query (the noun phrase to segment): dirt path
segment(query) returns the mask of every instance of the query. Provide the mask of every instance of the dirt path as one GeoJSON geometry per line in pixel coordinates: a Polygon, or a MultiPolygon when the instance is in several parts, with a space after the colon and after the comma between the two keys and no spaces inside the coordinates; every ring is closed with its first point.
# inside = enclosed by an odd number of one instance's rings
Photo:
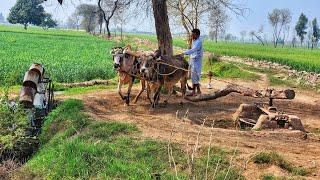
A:
{"type": "MultiPolygon", "coordinates": [[[[231,150],[238,146],[239,154],[237,162],[241,164],[244,162],[253,154],[263,150],[272,150],[284,155],[285,158],[297,165],[315,170],[315,179],[320,178],[320,136],[309,134],[306,140],[304,133],[296,131],[284,130],[242,131],[235,130],[232,120],[232,115],[241,103],[253,103],[261,100],[243,96],[236,94],[231,94],[225,97],[206,102],[193,103],[185,101],[181,107],[179,104],[181,100],[179,95],[174,96],[166,107],[164,105],[152,110],[144,94],[139,103],[128,106],[124,106],[123,102],[115,91],[108,91],[106,90],[77,95],[72,98],[78,98],[83,100],[85,104],[85,111],[92,117],[104,121],[115,121],[132,123],[137,125],[142,132],[142,137],[160,140],[169,140],[172,129],[174,133],[173,141],[182,145],[191,144],[195,142],[198,131],[200,131],[200,146],[208,145],[210,134],[213,134],[213,144],[231,150]],[[184,121],[180,118],[187,112],[188,120],[184,121]],[[213,130],[209,127],[214,120],[215,124],[213,130]],[[202,127],[201,125],[204,119],[206,119],[206,126],[202,127]]],[[[312,103],[305,103],[297,101],[274,101],[278,108],[288,113],[293,113],[302,118],[303,122],[307,129],[314,128],[320,128],[319,106],[312,103]]],[[[250,162],[249,167],[243,174],[250,179],[255,179],[259,177],[262,172],[274,171],[274,167],[270,169],[258,167],[250,162]],[[255,173],[257,169],[260,169],[259,173],[255,173]]],[[[224,82],[212,81],[216,88],[226,85],[224,82]]],[[[134,96],[138,91],[138,87],[135,87],[133,92],[134,96]]],[[[280,168],[279,175],[287,175],[280,168]]],[[[210,90],[204,89],[205,93],[215,90],[210,90]]],[[[250,82],[241,82],[245,85],[250,82]]],[[[240,83],[235,80],[234,83],[240,83]]]]}

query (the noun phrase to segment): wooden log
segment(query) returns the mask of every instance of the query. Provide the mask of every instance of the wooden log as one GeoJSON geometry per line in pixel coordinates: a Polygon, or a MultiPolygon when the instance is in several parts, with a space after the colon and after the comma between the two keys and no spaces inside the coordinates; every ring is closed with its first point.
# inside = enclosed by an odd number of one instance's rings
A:
{"type": "Polygon", "coordinates": [[[58,85],[63,87],[67,88],[80,87],[85,87],[97,85],[108,85],[111,83],[107,80],[93,80],[84,82],[72,83],[62,83],[58,85]]]}
{"type": "Polygon", "coordinates": [[[193,102],[206,101],[216,99],[227,95],[234,92],[237,93],[247,96],[258,98],[263,98],[265,97],[275,99],[294,99],[295,95],[295,94],[294,90],[289,89],[281,90],[270,89],[264,90],[254,90],[249,88],[236,85],[232,84],[233,85],[229,85],[224,88],[210,94],[203,94],[189,97],[187,96],[184,98],[186,99],[193,102]]]}

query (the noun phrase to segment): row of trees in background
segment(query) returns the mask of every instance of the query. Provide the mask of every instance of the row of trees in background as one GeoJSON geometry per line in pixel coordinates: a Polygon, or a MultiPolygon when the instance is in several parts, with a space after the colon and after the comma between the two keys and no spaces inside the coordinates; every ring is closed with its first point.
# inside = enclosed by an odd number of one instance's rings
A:
{"type": "MultiPolygon", "coordinates": [[[[170,15],[172,22],[181,26],[184,30],[188,37],[190,37],[192,29],[197,28],[201,25],[207,26],[210,30],[210,37],[217,41],[220,34],[224,33],[226,28],[227,22],[230,18],[225,11],[230,10],[238,15],[244,15],[246,8],[242,5],[236,3],[236,0],[219,0],[215,1],[207,0],[166,0],[167,10],[170,15]]],[[[88,32],[93,32],[96,27],[99,26],[99,31],[101,34],[102,25],[104,24],[109,36],[111,35],[109,26],[112,19],[114,24],[120,24],[120,29],[122,32],[122,27],[129,17],[136,16],[136,13],[141,13],[141,9],[146,9],[145,11],[148,13],[153,2],[151,2],[144,0],[96,0],[97,5],[85,4],[78,6],[76,12],[69,18],[67,23],[69,27],[79,29],[80,26],[88,32]],[[131,9],[137,9],[138,6],[140,9],[133,11],[131,9]],[[129,6],[134,3],[136,7],[129,6]],[[141,8],[142,5],[145,8],[141,8]]],[[[230,37],[235,38],[229,33],[226,37],[230,37]]],[[[188,42],[191,46],[191,41],[188,42]]]]}
{"type": "MultiPolygon", "coordinates": [[[[275,9],[268,14],[268,20],[273,30],[272,35],[272,42],[275,48],[279,46],[280,43],[284,47],[285,43],[289,37],[290,31],[290,27],[292,20],[292,15],[289,9],[275,9]]],[[[308,18],[302,13],[299,18],[293,30],[291,44],[294,48],[297,43],[297,37],[300,41],[300,46],[303,46],[303,43],[307,37],[306,43],[309,49],[310,45],[312,49],[318,46],[318,43],[320,39],[320,31],[316,17],[309,23],[308,18]]],[[[254,30],[249,32],[249,34],[252,38],[252,42],[255,39],[263,45],[267,44],[266,39],[263,37],[264,33],[264,27],[262,26],[256,31],[254,30]]],[[[246,35],[246,31],[240,31],[241,40],[244,42],[244,38],[246,35]]]]}
{"type": "Polygon", "coordinates": [[[2,13],[0,11],[0,23],[5,23],[5,19],[2,13]]]}
{"type": "Polygon", "coordinates": [[[320,37],[320,31],[318,23],[316,18],[313,19],[309,24],[309,31],[307,31],[308,27],[308,18],[302,13],[299,18],[298,22],[295,27],[296,32],[300,39],[301,47],[304,40],[306,35],[308,35],[307,36],[309,40],[307,43],[309,49],[310,43],[311,45],[311,49],[312,49],[318,46],[318,44],[320,37]]]}
{"type": "Polygon", "coordinates": [[[106,29],[109,37],[111,36],[110,27],[111,19],[115,18],[119,21],[121,21],[121,27],[125,20],[124,9],[128,7],[132,0],[96,0],[96,5],[92,4],[81,4],[77,7],[75,12],[68,18],[67,25],[71,28],[79,29],[81,27],[90,33],[93,33],[98,26],[100,35],[103,29],[103,24],[106,29]]]}
{"type": "Polygon", "coordinates": [[[16,4],[10,9],[10,12],[8,17],[8,21],[13,24],[20,24],[24,25],[24,29],[27,29],[28,24],[31,24],[43,27],[45,29],[51,28],[57,26],[57,25],[56,21],[52,19],[52,15],[48,13],[46,13],[42,5],[40,4],[42,4],[44,0],[17,0],[16,4]]]}

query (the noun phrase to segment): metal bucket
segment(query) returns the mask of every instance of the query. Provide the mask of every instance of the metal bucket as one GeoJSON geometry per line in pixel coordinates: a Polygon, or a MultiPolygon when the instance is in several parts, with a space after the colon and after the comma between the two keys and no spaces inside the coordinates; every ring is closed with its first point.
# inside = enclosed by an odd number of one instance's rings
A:
{"type": "Polygon", "coordinates": [[[45,71],[44,67],[40,64],[39,63],[35,63],[30,66],[29,71],[34,71],[38,73],[40,78],[42,79],[45,71]]]}
{"type": "Polygon", "coordinates": [[[45,94],[36,93],[34,97],[34,99],[33,104],[35,108],[39,109],[43,109],[47,108],[45,106],[45,100],[46,102],[45,98],[45,94]]]}
{"type": "Polygon", "coordinates": [[[23,86],[30,87],[34,88],[36,91],[40,78],[40,77],[38,73],[39,72],[33,71],[27,71],[25,74],[23,82],[23,86]]]}
{"type": "Polygon", "coordinates": [[[36,91],[34,88],[27,86],[23,86],[20,92],[20,96],[19,101],[25,108],[32,108],[33,106],[33,102],[36,91]]]}

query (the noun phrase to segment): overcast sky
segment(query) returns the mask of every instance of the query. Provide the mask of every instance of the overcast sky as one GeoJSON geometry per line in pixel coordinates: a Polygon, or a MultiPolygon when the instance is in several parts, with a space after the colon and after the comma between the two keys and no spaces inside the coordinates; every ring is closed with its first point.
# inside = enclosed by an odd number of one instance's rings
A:
{"type": "MultiPolygon", "coordinates": [[[[271,29],[267,19],[267,14],[275,8],[286,8],[290,9],[293,15],[292,30],[301,12],[305,13],[309,19],[318,18],[318,23],[320,20],[320,0],[241,0],[246,6],[251,11],[244,17],[237,17],[233,14],[228,12],[232,19],[229,23],[227,31],[235,35],[239,36],[239,32],[245,30],[248,32],[252,30],[257,30],[259,26],[264,25],[265,31],[270,33],[271,29]]],[[[58,19],[60,21],[65,21],[69,15],[73,12],[78,4],[90,1],[90,0],[67,0],[65,1],[64,5],[60,6],[56,0],[48,0],[44,5],[46,10],[53,14],[54,18],[58,19]]],[[[154,31],[154,25],[151,17],[144,17],[142,18],[137,18],[131,21],[126,27],[128,29],[133,29],[133,28],[144,31],[154,31]]],[[[16,0],[0,0],[0,11],[7,17],[10,8],[14,5],[16,0]]],[[[182,29],[178,28],[171,23],[172,28],[171,29],[176,32],[182,31],[182,29]]],[[[93,2],[96,1],[91,0],[93,2]]]]}

